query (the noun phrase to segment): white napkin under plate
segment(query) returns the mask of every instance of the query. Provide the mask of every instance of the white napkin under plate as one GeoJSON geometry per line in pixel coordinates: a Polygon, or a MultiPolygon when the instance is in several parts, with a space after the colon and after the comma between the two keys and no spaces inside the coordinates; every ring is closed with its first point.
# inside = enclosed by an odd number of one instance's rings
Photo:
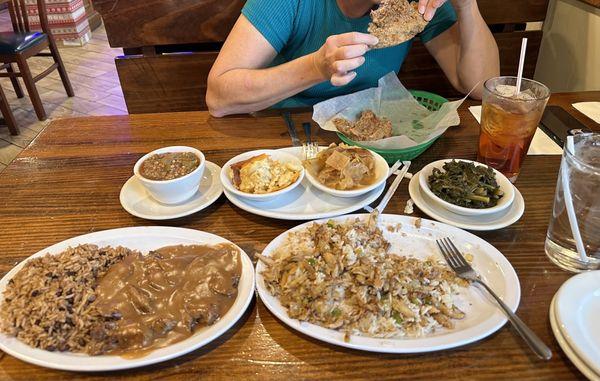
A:
{"type": "Polygon", "coordinates": [[[572,106],[582,113],[587,116],[591,119],[600,124],[600,102],[581,102],[575,103],[572,106]]]}
{"type": "MultiPolygon", "coordinates": [[[[563,149],[558,145],[548,136],[539,128],[537,128],[528,151],[528,155],[562,155],[563,149]]],[[[480,123],[482,106],[472,106],[468,108],[478,122],[480,123]]]]}

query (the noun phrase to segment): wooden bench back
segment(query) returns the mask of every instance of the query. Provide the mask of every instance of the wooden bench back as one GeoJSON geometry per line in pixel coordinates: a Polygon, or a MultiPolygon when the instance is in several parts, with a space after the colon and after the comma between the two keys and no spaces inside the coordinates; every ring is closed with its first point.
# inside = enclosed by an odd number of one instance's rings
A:
{"type": "MultiPolygon", "coordinates": [[[[176,2],[165,2],[161,0],[130,0],[125,2],[116,0],[93,0],[94,6],[103,17],[110,46],[124,48],[125,55],[116,59],[116,64],[128,108],[130,113],[185,111],[206,109],[204,98],[208,73],[217,55],[219,49],[239,15],[245,0],[180,0],[176,2]]],[[[545,19],[548,0],[478,0],[479,7],[485,20],[492,28],[500,50],[501,70],[502,75],[515,74],[522,36],[529,38],[524,76],[531,78],[534,72],[542,36],[542,31],[523,31],[524,23],[541,21],[545,19]]],[[[435,61],[420,42],[416,41],[399,74],[400,79],[409,88],[431,91],[447,97],[458,96],[435,61]]]]}

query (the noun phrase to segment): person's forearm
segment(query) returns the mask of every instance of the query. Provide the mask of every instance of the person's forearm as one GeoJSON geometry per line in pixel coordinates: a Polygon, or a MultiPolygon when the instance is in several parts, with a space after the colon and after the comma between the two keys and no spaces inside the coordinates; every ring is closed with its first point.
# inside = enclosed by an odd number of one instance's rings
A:
{"type": "Polygon", "coordinates": [[[230,70],[213,78],[209,78],[210,83],[207,95],[207,102],[210,112],[215,116],[222,116],[231,114],[252,112],[264,109],[324,81],[322,74],[315,68],[312,56],[310,54],[274,67],[262,69],[236,69],[230,70]]]}
{"type": "Polygon", "coordinates": [[[499,55],[497,46],[493,36],[482,17],[478,9],[476,1],[471,2],[463,1],[462,5],[455,4],[458,17],[458,24],[460,35],[460,48],[457,66],[457,71],[458,79],[464,93],[470,91],[473,87],[479,83],[479,86],[473,91],[472,96],[480,98],[482,89],[482,81],[499,75],[499,55]]]}

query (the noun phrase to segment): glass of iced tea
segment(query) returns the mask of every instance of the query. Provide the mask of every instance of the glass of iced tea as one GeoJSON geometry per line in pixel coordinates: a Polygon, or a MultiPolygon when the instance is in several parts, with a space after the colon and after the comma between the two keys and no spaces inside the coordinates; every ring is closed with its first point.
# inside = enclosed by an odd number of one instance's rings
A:
{"type": "Polygon", "coordinates": [[[480,135],[478,151],[478,161],[496,169],[505,175],[511,182],[515,182],[519,174],[521,166],[544,110],[550,94],[549,89],[544,85],[536,81],[523,78],[520,93],[516,92],[516,77],[505,76],[488,79],[484,84],[480,135]]]}

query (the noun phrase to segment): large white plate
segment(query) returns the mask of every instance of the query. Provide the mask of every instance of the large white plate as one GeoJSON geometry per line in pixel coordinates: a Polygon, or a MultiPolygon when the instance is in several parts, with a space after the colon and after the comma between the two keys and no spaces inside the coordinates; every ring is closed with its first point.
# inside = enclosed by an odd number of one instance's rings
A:
{"type": "MultiPolygon", "coordinates": [[[[504,314],[484,292],[472,285],[461,294],[458,304],[467,315],[464,319],[456,321],[455,328],[451,330],[441,330],[429,336],[418,338],[391,338],[385,339],[360,336],[352,336],[347,343],[342,332],[325,328],[309,323],[290,318],[277,299],[267,291],[261,272],[266,268],[260,260],[256,267],[256,286],[261,299],[269,310],[287,325],[309,336],[335,345],[373,352],[394,353],[417,353],[441,350],[464,345],[481,339],[493,333],[505,324],[507,320],[504,314]]],[[[449,236],[463,253],[473,255],[473,266],[511,309],[515,311],[518,306],[520,298],[520,287],[518,278],[514,270],[506,258],[490,244],[474,235],[454,227],[428,220],[422,220],[420,229],[415,226],[416,218],[405,216],[383,214],[380,218],[379,223],[384,235],[392,243],[391,252],[423,258],[433,255],[441,257],[435,243],[435,239],[449,236]],[[389,232],[386,227],[391,225],[395,227],[399,222],[402,227],[401,231],[389,232]]],[[[312,222],[308,222],[281,234],[265,248],[262,255],[271,256],[276,248],[283,244],[288,233],[307,227],[312,222]]],[[[350,218],[366,218],[367,214],[354,214],[333,219],[340,222],[350,218]]]]}
{"type": "MultiPolygon", "coordinates": [[[[373,190],[360,196],[348,198],[334,196],[319,190],[311,185],[308,179],[304,178],[301,184],[291,191],[268,201],[253,201],[236,195],[225,189],[224,194],[234,205],[248,212],[265,217],[287,220],[308,220],[325,218],[343,215],[360,209],[376,200],[381,194],[385,187],[385,182],[373,190]]],[[[280,150],[301,157],[301,147],[288,147],[280,150]]]]}
{"type": "Polygon", "coordinates": [[[122,206],[127,212],[137,217],[150,220],[163,220],[179,218],[195,213],[209,206],[220,197],[223,191],[223,187],[219,178],[221,168],[217,165],[207,160],[205,168],[200,184],[198,192],[189,199],[181,203],[171,205],[163,204],[153,199],[139,180],[134,175],[124,184],[121,190],[119,199],[122,206]]]}
{"type": "Polygon", "coordinates": [[[566,340],[563,335],[560,328],[556,318],[556,310],[555,305],[556,295],[552,300],[550,307],[549,314],[550,321],[551,327],[556,339],[563,351],[575,366],[589,379],[595,381],[600,381],[600,375],[597,374],[584,363],[577,355],[566,340]]]}
{"type": "Polygon", "coordinates": [[[555,296],[555,308],[557,321],[564,337],[576,353],[595,373],[600,374],[600,326],[598,322],[600,315],[600,270],[576,275],[565,282],[555,296]]]}
{"type": "Polygon", "coordinates": [[[441,222],[464,229],[475,231],[484,231],[497,230],[508,226],[518,221],[523,214],[525,209],[525,205],[523,197],[516,187],[514,189],[515,193],[514,200],[508,209],[494,214],[479,216],[467,216],[454,213],[442,207],[435,201],[430,199],[425,193],[421,191],[419,181],[420,172],[413,176],[409,184],[409,193],[411,198],[415,204],[422,212],[435,219],[441,222]]]}
{"type": "MultiPolygon", "coordinates": [[[[254,274],[252,262],[243,250],[239,248],[242,261],[242,273],[238,289],[238,296],[229,311],[213,325],[200,330],[188,339],[154,351],[144,357],[133,359],[127,359],[117,356],[90,356],[83,354],[52,352],[31,347],[16,339],[0,333],[0,349],[21,360],[37,365],[50,368],[73,371],[108,371],[140,367],[168,360],[185,354],[203,346],[220,336],[239,320],[247,308],[253,296],[254,286],[254,274]]],[[[88,243],[104,246],[109,245],[115,246],[119,245],[138,250],[144,253],[165,246],[183,244],[216,244],[230,241],[212,234],[189,229],[169,227],[134,227],[102,231],[80,236],[58,243],[40,251],[19,264],[0,280],[0,295],[4,292],[7,282],[22,268],[26,261],[49,253],[56,254],[76,245],[88,243]]]]}

